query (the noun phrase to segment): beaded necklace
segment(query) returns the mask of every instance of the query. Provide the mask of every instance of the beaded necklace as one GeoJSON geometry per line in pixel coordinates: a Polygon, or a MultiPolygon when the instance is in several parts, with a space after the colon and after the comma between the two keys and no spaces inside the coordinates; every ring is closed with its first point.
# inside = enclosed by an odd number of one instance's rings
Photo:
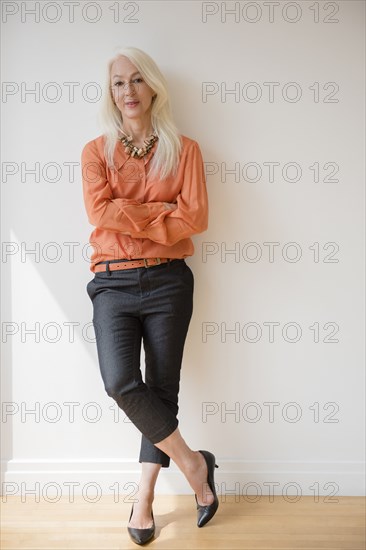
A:
{"type": "Polygon", "coordinates": [[[156,132],[152,133],[150,137],[144,140],[145,146],[140,148],[136,146],[132,143],[133,137],[128,135],[123,132],[125,135],[119,138],[122,143],[125,147],[125,153],[129,154],[132,157],[142,158],[150,151],[156,141],[157,141],[158,137],[155,133],[156,132]]]}

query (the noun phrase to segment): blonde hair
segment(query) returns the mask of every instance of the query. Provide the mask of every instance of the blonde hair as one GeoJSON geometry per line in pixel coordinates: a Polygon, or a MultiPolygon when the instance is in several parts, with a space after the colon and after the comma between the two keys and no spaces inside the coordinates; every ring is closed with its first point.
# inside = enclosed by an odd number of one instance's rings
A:
{"type": "Polygon", "coordinates": [[[119,132],[122,128],[123,120],[122,114],[113,101],[111,90],[111,68],[114,61],[121,56],[125,56],[136,66],[145,82],[150,86],[156,95],[152,105],[151,118],[152,127],[158,137],[157,146],[149,171],[153,176],[160,176],[163,180],[170,174],[174,175],[178,167],[182,143],[181,138],[175,125],[172,115],[166,80],[153,59],[143,51],[134,47],[126,47],[118,49],[114,57],[108,60],[104,90],[99,118],[105,139],[104,153],[109,167],[115,169],[113,158],[119,132]]]}

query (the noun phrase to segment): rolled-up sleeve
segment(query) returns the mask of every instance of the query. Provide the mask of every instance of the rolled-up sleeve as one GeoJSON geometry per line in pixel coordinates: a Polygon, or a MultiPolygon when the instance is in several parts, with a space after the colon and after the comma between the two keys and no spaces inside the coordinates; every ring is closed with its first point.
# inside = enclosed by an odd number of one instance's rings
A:
{"type": "Polygon", "coordinates": [[[112,190],[107,178],[105,160],[101,158],[96,147],[95,142],[91,141],[84,146],[81,156],[82,177],[84,202],[89,222],[96,227],[116,232],[135,232],[143,231],[149,224],[158,219],[160,215],[167,211],[163,202],[152,202],[140,203],[134,199],[113,198],[112,190]]]}
{"type": "Polygon", "coordinates": [[[175,210],[163,212],[147,225],[144,230],[136,233],[131,232],[131,237],[147,238],[159,244],[170,246],[194,234],[200,233],[206,230],[208,226],[208,199],[204,169],[203,158],[198,143],[192,139],[185,160],[183,182],[180,192],[176,198],[177,207],[175,210]]]}

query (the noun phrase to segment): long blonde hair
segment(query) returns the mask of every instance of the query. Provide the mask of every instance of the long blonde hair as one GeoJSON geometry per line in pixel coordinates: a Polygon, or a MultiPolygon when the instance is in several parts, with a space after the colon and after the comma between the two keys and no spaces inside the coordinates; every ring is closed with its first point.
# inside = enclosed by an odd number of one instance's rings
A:
{"type": "Polygon", "coordinates": [[[114,61],[120,56],[125,56],[137,67],[142,77],[152,89],[156,95],[152,105],[151,118],[152,127],[158,137],[157,148],[152,160],[149,173],[164,180],[169,174],[174,175],[178,167],[182,144],[181,139],[173,119],[166,80],[153,59],[143,51],[134,47],[118,48],[115,56],[108,61],[104,89],[99,117],[105,138],[104,153],[109,167],[114,169],[113,158],[115,148],[123,120],[122,114],[112,99],[111,87],[111,68],[114,61]]]}

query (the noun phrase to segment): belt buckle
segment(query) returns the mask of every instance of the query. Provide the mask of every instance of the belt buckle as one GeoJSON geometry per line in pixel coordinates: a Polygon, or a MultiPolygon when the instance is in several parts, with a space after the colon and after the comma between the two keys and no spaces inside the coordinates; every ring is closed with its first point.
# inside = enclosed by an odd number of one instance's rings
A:
{"type": "Polygon", "coordinates": [[[153,258],[156,260],[156,264],[151,264],[150,266],[147,262],[147,259],[145,258],[143,258],[143,260],[145,268],[147,268],[151,267],[155,265],[160,265],[161,263],[161,259],[159,258],[153,258]]]}

